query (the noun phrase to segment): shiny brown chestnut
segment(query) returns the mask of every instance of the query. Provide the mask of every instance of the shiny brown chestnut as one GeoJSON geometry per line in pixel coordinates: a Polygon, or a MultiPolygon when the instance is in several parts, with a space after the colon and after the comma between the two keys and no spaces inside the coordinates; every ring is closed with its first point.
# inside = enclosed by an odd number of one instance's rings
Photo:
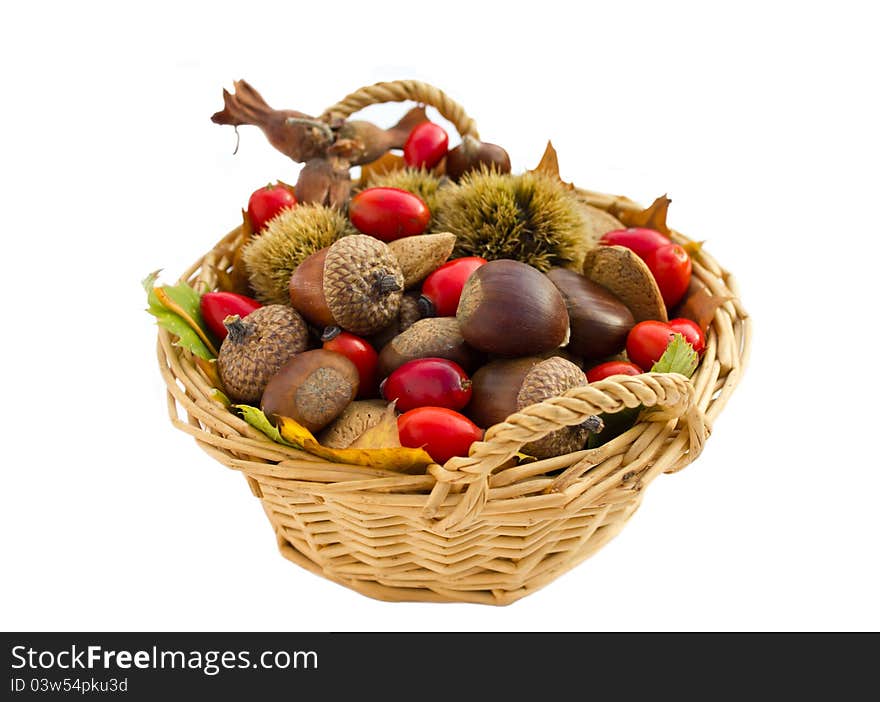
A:
{"type": "Polygon", "coordinates": [[[568,333],[569,319],[564,299],[560,292],[547,276],[532,266],[515,260],[501,259],[482,264],[468,279],[463,289],[456,314],[464,340],[470,346],[480,351],[506,357],[534,355],[549,351],[563,344],[568,333]]]}
{"type": "Polygon", "coordinates": [[[449,151],[446,157],[445,174],[454,181],[458,181],[464,174],[485,167],[503,174],[511,173],[511,165],[509,156],[506,150],[495,144],[480,141],[469,135],[465,135],[459,145],[449,151]]]}
{"type": "Polygon", "coordinates": [[[334,420],[349,404],[357,394],[359,378],[356,366],[342,354],[321,349],[316,349],[298,354],[289,361],[270,379],[263,392],[260,405],[263,412],[273,423],[280,416],[292,418],[311,432],[317,432],[334,420]]]}
{"type": "Polygon", "coordinates": [[[608,290],[575,271],[557,267],[549,270],[546,275],[563,294],[570,321],[570,338],[565,348],[573,355],[590,360],[612,356],[624,348],[628,333],[635,323],[633,315],[627,306],[608,290]]]}

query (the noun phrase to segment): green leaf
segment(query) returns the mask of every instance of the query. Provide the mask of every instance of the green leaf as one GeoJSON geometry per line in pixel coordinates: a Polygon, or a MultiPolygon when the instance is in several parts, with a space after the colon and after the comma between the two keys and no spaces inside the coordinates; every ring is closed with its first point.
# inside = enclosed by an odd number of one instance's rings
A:
{"type": "Polygon", "coordinates": [[[682,334],[676,333],[661,357],[651,368],[651,372],[666,373],[678,373],[690,378],[696,370],[699,360],[698,355],[682,334]]]}
{"type": "Polygon", "coordinates": [[[179,337],[174,345],[187,349],[197,356],[209,360],[216,357],[216,351],[207,334],[200,311],[200,294],[186,283],[180,283],[174,286],[154,286],[160,272],[156,270],[141,282],[148,295],[147,300],[148,304],[147,312],[156,317],[158,325],[179,337]]]}
{"type": "Polygon", "coordinates": [[[302,448],[284,439],[278,430],[268,419],[260,409],[252,406],[241,404],[237,404],[233,406],[241,412],[243,420],[263,433],[269,438],[274,441],[281,444],[297,448],[302,448]]]}
{"type": "Polygon", "coordinates": [[[155,316],[159,325],[178,337],[177,341],[173,342],[174,345],[187,349],[197,356],[209,360],[215,357],[191,326],[179,316],[160,306],[148,308],[148,312],[155,316]]]}

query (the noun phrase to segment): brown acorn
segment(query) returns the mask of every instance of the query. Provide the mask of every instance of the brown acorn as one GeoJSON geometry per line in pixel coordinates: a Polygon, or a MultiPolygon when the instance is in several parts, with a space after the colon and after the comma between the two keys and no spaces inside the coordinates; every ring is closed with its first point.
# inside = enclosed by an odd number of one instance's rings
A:
{"type": "Polygon", "coordinates": [[[258,402],[268,381],[291,357],[305,350],[308,345],[308,328],[296,310],[286,305],[267,305],[256,310],[243,319],[236,315],[228,317],[223,321],[229,333],[220,346],[217,363],[220,376],[228,396],[233,402],[254,405],[258,402]]]}
{"type": "Polygon", "coordinates": [[[384,242],[368,235],[351,235],[338,240],[330,246],[311,255],[298,266],[290,278],[289,291],[291,304],[312,324],[318,326],[338,326],[357,335],[365,336],[375,333],[390,323],[398,313],[402,296],[404,279],[397,260],[384,242]]]}
{"type": "Polygon", "coordinates": [[[501,259],[488,262],[475,270],[464,285],[456,314],[464,340],[473,348],[492,354],[509,357],[533,355],[549,351],[563,344],[568,334],[569,320],[564,298],[548,277],[532,266],[513,260],[501,259]]]}
{"type": "MultiPolygon", "coordinates": [[[[486,428],[503,421],[509,416],[528,406],[559,395],[572,388],[588,384],[584,372],[574,364],[556,355],[546,359],[534,356],[493,361],[481,367],[472,377],[472,397],[466,411],[469,417],[478,425],[486,428]]],[[[582,424],[557,430],[538,440],[524,445],[520,451],[538,458],[547,458],[580,450],[584,445],[590,432],[601,429],[601,421],[596,418],[591,418],[582,424]]]]}
{"type": "Polygon", "coordinates": [[[447,176],[457,182],[465,173],[483,168],[494,170],[502,174],[511,173],[511,165],[508,153],[500,146],[486,142],[482,142],[469,135],[465,135],[459,145],[449,151],[446,157],[445,171],[447,176]]]}
{"type": "Polygon", "coordinates": [[[407,329],[389,341],[380,351],[378,362],[378,373],[380,378],[384,378],[400,366],[409,361],[421,358],[436,357],[454,361],[467,372],[471,372],[479,363],[481,355],[466,344],[461,334],[456,317],[432,317],[419,320],[407,329]]]}
{"type": "Polygon", "coordinates": [[[561,292],[566,304],[570,322],[570,337],[565,349],[575,356],[591,360],[607,357],[619,352],[624,348],[629,330],[636,324],[629,308],[607,289],[574,271],[562,268],[551,268],[546,275],[561,292]]]}
{"type": "Polygon", "coordinates": [[[354,364],[343,354],[317,348],[294,356],[275,373],[266,385],[260,403],[261,409],[272,422],[280,416],[289,417],[313,433],[321,430],[336,418],[354,399],[358,390],[358,371],[354,364]]]}

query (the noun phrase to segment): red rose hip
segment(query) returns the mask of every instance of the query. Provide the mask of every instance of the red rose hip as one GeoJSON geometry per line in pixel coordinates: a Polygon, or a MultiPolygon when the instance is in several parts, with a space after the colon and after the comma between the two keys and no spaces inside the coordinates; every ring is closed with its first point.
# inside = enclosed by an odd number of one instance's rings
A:
{"type": "Polygon", "coordinates": [[[293,189],[282,182],[265,186],[254,191],[250,196],[247,209],[247,216],[253,232],[257,234],[264,228],[267,223],[285,209],[295,206],[297,202],[293,189]]]}
{"type": "Polygon", "coordinates": [[[449,317],[455,316],[465,282],[475,270],[487,262],[485,258],[473,256],[454,259],[443,264],[431,273],[422,284],[419,303],[425,316],[449,317]]]}
{"type": "Polygon", "coordinates": [[[443,464],[454,456],[467,456],[471,445],[482,438],[483,430],[462,414],[450,409],[441,407],[419,407],[404,413],[398,419],[398,428],[401,445],[410,448],[423,448],[438,464],[443,464]]]}
{"type": "Polygon", "coordinates": [[[683,318],[677,318],[669,321],[667,325],[676,332],[681,333],[684,338],[693,348],[696,353],[701,356],[704,352],[706,348],[706,340],[703,332],[697,323],[689,319],[683,318]]]}
{"type": "Polygon", "coordinates": [[[365,189],[353,197],[349,205],[349,217],[351,222],[361,233],[373,236],[383,241],[388,242],[404,237],[422,234],[425,230],[430,219],[430,212],[423,200],[414,194],[398,188],[376,187],[365,189]]]}
{"type": "Polygon", "coordinates": [[[258,301],[246,296],[236,293],[220,291],[206,293],[201,296],[199,306],[202,317],[211,332],[221,341],[226,338],[228,331],[222,321],[228,316],[237,315],[242,319],[255,310],[263,306],[258,301]]]}
{"type": "Polygon", "coordinates": [[[625,361],[609,361],[595,366],[586,371],[587,381],[591,383],[615,375],[638,375],[644,373],[643,369],[633,363],[625,361]]]}
{"type": "Polygon", "coordinates": [[[646,257],[645,262],[656,280],[667,309],[673,308],[682,298],[689,287],[692,270],[692,264],[689,256],[682,246],[670,243],[654,250],[646,257]]]}
{"type": "Polygon", "coordinates": [[[392,372],[382,383],[381,392],[384,399],[390,402],[396,400],[396,408],[403,412],[419,407],[432,406],[458,410],[464,408],[470,400],[472,392],[470,379],[462,368],[453,361],[441,358],[421,358],[405,363],[392,372]]]}
{"type": "Polygon", "coordinates": [[[359,377],[359,387],[357,397],[361,399],[376,397],[378,393],[377,386],[377,376],[378,354],[370,343],[356,335],[342,330],[336,325],[325,329],[321,337],[323,349],[339,353],[347,357],[356,366],[359,377]]]}
{"type": "Polygon", "coordinates": [[[416,126],[411,132],[404,145],[403,151],[405,164],[410,167],[430,169],[437,165],[448,152],[448,135],[443,128],[433,122],[425,122],[416,126]]]}
{"type": "Polygon", "coordinates": [[[599,240],[600,244],[624,246],[632,251],[644,261],[649,254],[661,246],[667,245],[672,243],[670,239],[660,232],[647,228],[633,227],[635,228],[620,229],[605,233],[599,240]]]}

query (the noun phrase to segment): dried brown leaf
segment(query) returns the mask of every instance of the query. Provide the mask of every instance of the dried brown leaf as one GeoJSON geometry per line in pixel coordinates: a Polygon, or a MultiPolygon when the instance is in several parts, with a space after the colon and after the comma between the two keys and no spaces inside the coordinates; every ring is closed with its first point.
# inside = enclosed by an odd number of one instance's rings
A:
{"type": "Polygon", "coordinates": [[[544,153],[537,167],[530,172],[543,174],[556,179],[564,186],[570,190],[574,189],[573,184],[561,180],[558,159],[558,154],[549,139],[544,153]]]}
{"type": "Polygon", "coordinates": [[[732,298],[728,296],[718,296],[711,293],[708,288],[693,280],[683,301],[678,306],[672,316],[690,319],[700,326],[701,330],[705,333],[711,323],[717,309],[732,298]]]}
{"type": "Polygon", "coordinates": [[[653,229],[669,236],[670,232],[666,222],[669,205],[672,201],[664,194],[656,199],[648,208],[638,211],[625,210],[613,205],[610,210],[611,214],[621,221],[627,227],[640,227],[653,229]]]}

